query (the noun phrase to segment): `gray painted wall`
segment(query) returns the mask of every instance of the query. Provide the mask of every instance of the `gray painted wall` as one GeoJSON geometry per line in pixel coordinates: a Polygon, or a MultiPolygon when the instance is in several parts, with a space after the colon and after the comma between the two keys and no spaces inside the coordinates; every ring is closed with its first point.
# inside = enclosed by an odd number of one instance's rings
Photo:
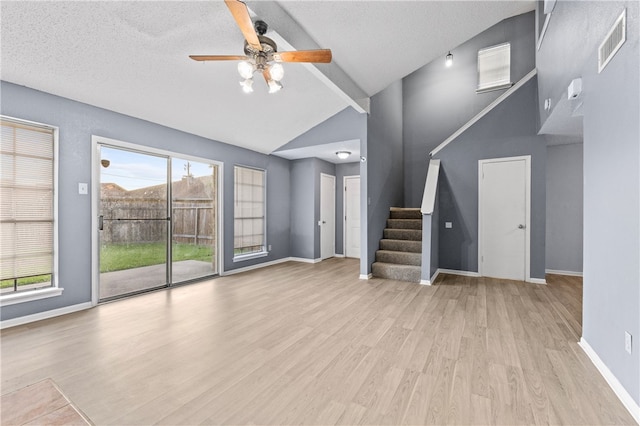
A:
{"type": "Polygon", "coordinates": [[[367,173],[360,177],[366,186],[366,191],[363,195],[366,201],[365,209],[361,210],[361,217],[367,216],[367,232],[366,243],[361,248],[361,275],[370,273],[372,264],[389,215],[390,207],[400,207],[404,206],[403,193],[403,141],[402,120],[403,102],[402,80],[394,83],[371,98],[371,111],[367,128],[367,140],[366,155],[367,160],[364,164],[367,173]]]}
{"type": "Polygon", "coordinates": [[[478,272],[478,160],[484,159],[531,155],[531,229],[530,234],[531,278],[545,278],[545,211],[546,199],[545,195],[546,183],[545,173],[546,155],[546,139],[537,135],[536,116],[536,79],[533,78],[479,121],[433,157],[441,159],[441,174],[439,184],[440,210],[439,268],[478,272]],[[453,222],[453,227],[449,230],[444,228],[444,222],[453,222]]]}
{"type": "Polygon", "coordinates": [[[404,153],[405,207],[420,207],[429,160],[428,153],[436,147],[500,95],[504,91],[496,91],[480,94],[475,93],[477,86],[477,53],[479,49],[506,42],[511,42],[511,79],[515,83],[535,68],[535,53],[534,11],[502,21],[461,45],[451,50],[454,57],[453,66],[447,69],[444,65],[444,57],[428,64],[403,79],[404,119],[404,153]]]}
{"type": "Polygon", "coordinates": [[[59,281],[64,290],[62,296],[2,307],[0,319],[4,320],[91,301],[91,196],[77,195],[78,182],[91,182],[91,134],[137,144],[224,162],[224,225],[224,270],[229,270],[290,256],[289,235],[290,211],[290,184],[289,161],[276,157],[262,154],[182,132],[138,119],[2,81],[1,86],[1,114],[43,123],[59,127],[59,185],[58,189],[59,209],[59,281]],[[267,244],[272,244],[272,250],[267,257],[234,263],[233,256],[233,212],[233,164],[247,165],[267,170],[267,244]]]}
{"type": "Polygon", "coordinates": [[[320,145],[328,143],[358,139],[365,140],[366,136],[366,132],[367,114],[363,114],[359,113],[349,106],[345,109],[316,126],[276,150],[276,151],[320,145]]]}
{"type": "MultiPolygon", "coordinates": [[[[566,94],[566,88],[572,78],[583,77],[584,199],[583,284],[583,337],[635,401],[640,404],[640,353],[636,344],[631,355],[624,351],[624,331],[631,332],[636,343],[640,337],[640,207],[640,129],[638,125],[640,114],[640,62],[639,2],[635,1],[617,2],[585,2],[557,1],[548,29],[538,54],[541,103],[547,97],[558,99],[566,94]],[[603,71],[598,75],[596,48],[625,7],[627,11],[627,41],[603,71]]],[[[540,107],[541,123],[547,119],[540,107]]]]}
{"type": "Polygon", "coordinates": [[[336,177],[336,217],[335,253],[342,254],[342,224],[341,220],[342,214],[343,194],[341,181],[345,171],[354,171],[353,165],[358,166],[358,163],[338,165],[314,158],[295,160],[291,162],[291,256],[309,259],[319,259],[321,255],[320,242],[320,228],[318,224],[320,217],[320,182],[322,173],[336,177]]]}
{"type": "Polygon", "coordinates": [[[556,145],[547,147],[546,200],[547,209],[546,216],[546,269],[555,271],[582,272],[583,250],[583,144],[569,144],[567,145],[556,145]]]}
{"type": "Polygon", "coordinates": [[[296,257],[310,259],[314,259],[315,234],[316,222],[314,221],[315,215],[315,201],[316,195],[311,188],[315,188],[315,181],[314,177],[315,173],[313,159],[300,159],[291,162],[291,205],[290,203],[291,213],[290,238],[291,256],[296,257]]]}

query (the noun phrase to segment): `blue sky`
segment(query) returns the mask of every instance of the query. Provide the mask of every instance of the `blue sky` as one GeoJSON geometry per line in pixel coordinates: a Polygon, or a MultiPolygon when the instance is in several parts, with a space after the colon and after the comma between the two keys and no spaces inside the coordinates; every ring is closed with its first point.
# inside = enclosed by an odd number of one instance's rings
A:
{"type": "MultiPolygon", "coordinates": [[[[101,146],[101,159],[110,160],[108,168],[101,167],[101,183],[115,183],[127,190],[131,190],[166,183],[167,179],[167,158],[101,146]]],[[[186,174],[186,164],[190,163],[190,173],[195,177],[210,175],[212,171],[208,164],[177,158],[172,158],[172,181],[178,181],[186,174]]]]}

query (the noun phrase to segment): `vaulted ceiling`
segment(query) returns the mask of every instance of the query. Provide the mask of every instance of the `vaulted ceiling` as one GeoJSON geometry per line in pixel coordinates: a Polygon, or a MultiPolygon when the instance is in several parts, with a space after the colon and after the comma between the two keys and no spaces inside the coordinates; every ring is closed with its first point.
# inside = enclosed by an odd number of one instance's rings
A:
{"type": "Polygon", "coordinates": [[[252,14],[270,24],[267,35],[277,41],[279,50],[330,48],[333,52],[332,64],[285,64],[284,90],[269,95],[264,82],[256,79],[253,94],[244,94],[241,89],[235,62],[193,62],[188,54],[242,54],[243,38],[223,1],[1,1],[0,6],[0,76],[2,80],[44,91],[198,135],[265,153],[270,153],[348,106],[364,112],[369,97],[458,45],[501,20],[534,9],[534,1],[302,1],[247,1],[252,14]]]}

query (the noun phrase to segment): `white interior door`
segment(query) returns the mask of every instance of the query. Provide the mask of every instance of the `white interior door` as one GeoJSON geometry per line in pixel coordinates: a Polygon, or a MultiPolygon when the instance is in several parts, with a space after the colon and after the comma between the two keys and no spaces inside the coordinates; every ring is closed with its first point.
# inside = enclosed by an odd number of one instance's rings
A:
{"type": "Polygon", "coordinates": [[[530,177],[529,156],[505,159],[483,160],[479,161],[479,174],[480,190],[479,194],[480,268],[480,275],[515,280],[525,280],[529,274],[529,248],[529,185],[530,177]]]}
{"type": "Polygon", "coordinates": [[[345,182],[344,215],[345,220],[344,229],[344,233],[345,257],[360,258],[360,176],[349,176],[344,178],[345,182]]]}
{"type": "Polygon", "coordinates": [[[321,174],[320,197],[320,216],[321,252],[321,258],[322,260],[335,256],[335,176],[321,174]]]}

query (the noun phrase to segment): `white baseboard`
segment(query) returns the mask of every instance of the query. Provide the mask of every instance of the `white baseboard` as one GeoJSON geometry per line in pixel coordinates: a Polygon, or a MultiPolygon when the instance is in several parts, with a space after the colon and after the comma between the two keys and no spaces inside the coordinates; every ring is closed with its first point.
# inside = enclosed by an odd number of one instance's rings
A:
{"type": "Polygon", "coordinates": [[[220,275],[222,276],[226,276],[244,272],[265,267],[274,265],[286,262],[292,260],[292,258],[282,258],[275,260],[261,263],[249,266],[222,272],[220,275]]]}
{"type": "Polygon", "coordinates": [[[529,278],[525,281],[527,282],[537,284],[547,285],[546,279],[536,278],[529,278]]]}
{"type": "Polygon", "coordinates": [[[626,390],[597,354],[584,338],[581,338],[578,344],[584,351],[601,374],[619,399],[635,420],[636,422],[640,424],[640,406],[626,390]]]}
{"type": "Polygon", "coordinates": [[[583,273],[581,272],[567,271],[558,270],[546,269],[545,273],[550,274],[561,275],[582,277],[583,273]]]}
{"type": "Polygon", "coordinates": [[[311,263],[313,264],[321,262],[323,260],[320,258],[315,259],[303,258],[295,257],[291,257],[287,260],[298,262],[307,263],[311,263]]]}
{"type": "Polygon", "coordinates": [[[92,308],[93,306],[91,302],[86,302],[84,303],[78,304],[65,307],[24,316],[12,319],[5,320],[0,322],[0,329],[3,329],[33,322],[51,318],[75,312],[92,308]]]}
{"type": "Polygon", "coordinates": [[[432,281],[430,280],[425,280],[421,279],[419,283],[421,285],[428,285],[428,286],[432,285],[432,281]]]}
{"type": "Polygon", "coordinates": [[[478,272],[466,271],[458,270],[446,269],[438,268],[434,276],[436,276],[441,273],[456,275],[462,276],[475,277],[480,277],[480,275],[478,272]]]}
{"type": "Polygon", "coordinates": [[[361,274],[359,275],[359,279],[364,280],[368,280],[372,278],[374,276],[370,273],[368,274],[361,274]]]}
{"type": "Polygon", "coordinates": [[[430,278],[429,280],[422,280],[421,278],[420,284],[423,285],[431,285],[434,283],[440,272],[440,269],[437,269],[434,273],[430,278]]]}
{"type": "Polygon", "coordinates": [[[335,255],[334,253],[334,257],[339,258],[344,258],[345,256],[344,254],[340,254],[336,253],[335,255]]]}

